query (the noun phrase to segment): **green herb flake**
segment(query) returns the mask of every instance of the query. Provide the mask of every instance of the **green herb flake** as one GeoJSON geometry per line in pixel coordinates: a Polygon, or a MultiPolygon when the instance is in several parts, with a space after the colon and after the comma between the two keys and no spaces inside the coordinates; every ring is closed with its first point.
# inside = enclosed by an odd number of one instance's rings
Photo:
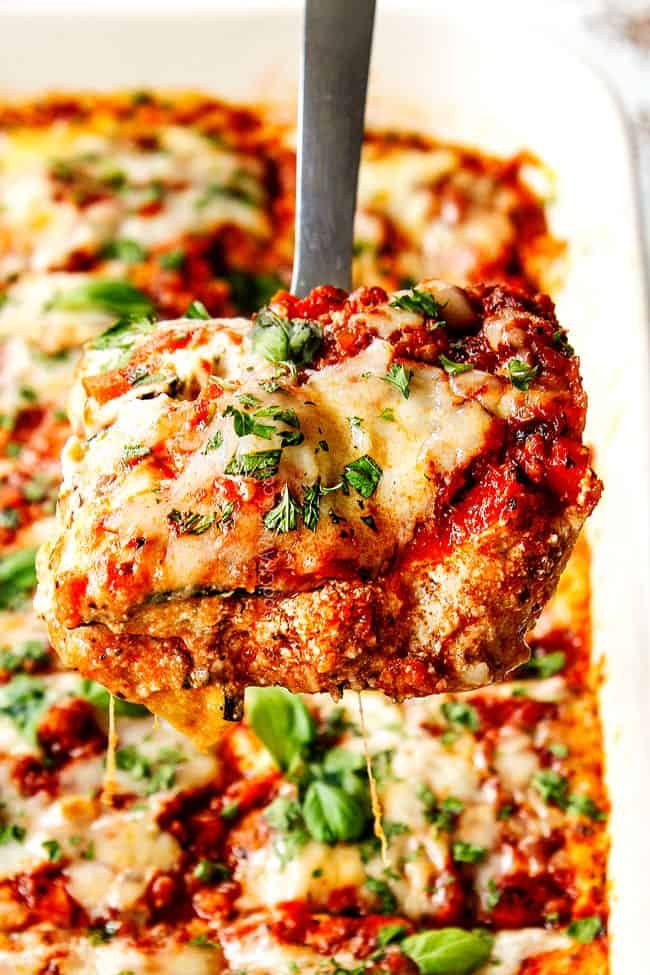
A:
{"type": "Polygon", "coordinates": [[[33,743],[37,744],[37,735],[36,731],[39,720],[47,705],[45,685],[38,679],[26,674],[17,674],[12,680],[0,687],[0,714],[10,718],[22,735],[33,743]]]}
{"type": "Polygon", "coordinates": [[[573,793],[568,796],[566,808],[568,813],[572,815],[584,816],[594,821],[601,821],[605,819],[606,815],[594,801],[588,796],[584,794],[573,793]]]}
{"type": "Polygon", "coordinates": [[[160,267],[169,271],[179,271],[183,269],[186,261],[186,252],[181,248],[177,248],[160,254],[158,260],[160,267]]]}
{"type": "Polygon", "coordinates": [[[402,924],[395,923],[386,925],[379,930],[377,934],[377,942],[378,946],[383,947],[401,941],[407,932],[407,928],[402,924]]]}
{"type": "Polygon", "coordinates": [[[569,342],[566,334],[563,329],[559,329],[552,333],[552,340],[555,347],[564,355],[568,357],[573,357],[575,354],[575,350],[569,342]]]}
{"type": "Polygon", "coordinates": [[[108,260],[114,259],[122,261],[126,263],[137,263],[145,260],[148,254],[137,241],[125,238],[109,241],[102,246],[101,251],[101,257],[108,260]]]}
{"type": "Polygon", "coordinates": [[[390,306],[418,314],[437,322],[438,327],[442,327],[446,324],[441,314],[445,306],[439,302],[429,291],[414,288],[404,294],[395,295],[390,302],[390,306]]]}
{"type": "Polygon", "coordinates": [[[193,300],[188,307],[185,313],[184,317],[188,319],[199,320],[209,320],[211,316],[204,304],[198,300],[193,300]]]}
{"type": "Polygon", "coordinates": [[[343,477],[345,482],[364,498],[368,498],[374,494],[382,477],[382,470],[373,458],[368,455],[364,455],[344,467],[343,477]]]}
{"type": "Polygon", "coordinates": [[[547,804],[556,805],[562,809],[566,809],[568,798],[568,780],[556,772],[550,769],[546,769],[536,772],[532,781],[533,786],[547,804]]]}
{"type": "Polygon", "coordinates": [[[190,939],[187,944],[191,946],[207,949],[216,949],[219,947],[217,943],[209,940],[208,936],[204,933],[203,933],[190,939]]]}
{"type": "Polygon", "coordinates": [[[383,914],[391,914],[395,912],[397,908],[397,899],[386,881],[372,876],[368,876],[365,881],[365,889],[379,901],[379,911],[383,914]]]}
{"type": "Polygon", "coordinates": [[[223,806],[220,812],[220,818],[226,821],[233,821],[239,814],[240,808],[238,802],[234,801],[223,806]]]}
{"type": "Polygon", "coordinates": [[[172,509],[168,515],[168,521],[178,535],[201,535],[208,531],[214,524],[217,516],[213,512],[205,514],[188,510],[183,512],[178,509],[172,509]]]}
{"type": "Polygon", "coordinates": [[[474,368],[472,363],[457,362],[450,359],[445,354],[440,354],[438,359],[443,368],[449,375],[454,376],[470,371],[474,368]]]}
{"type": "Polygon", "coordinates": [[[548,751],[555,757],[559,759],[563,759],[567,757],[569,752],[568,746],[564,743],[558,742],[560,743],[553,743],[548,746],[548,751]]]}
{"type": "Polygon", "coordinates": [[[383,381],[394,386],[402,395],[407,400],[410,396],[410,384],[415,372],[411,369],[406,369],[402,363],[393,363],[384,377],[381,377],[383,381]]]}
{"type": "Polygon", "coordinates": [[[61,859],[62,854],[60,844],[56,839],[44,840],[41,845],[46,852],[50,861],[57,862],[61,859]]]}
{"type": "Polygon", "coordinates": [[[223,416],[233,416],[233,421],[234,431],[238,437],[242,437],[252,435],[268,440],[272,438],[276,431],[275,427],[267,424],[261,424],[252,416],[248,413],[239,410],[230,404],[223,412],[223,416]]]}
{"type": "Polygon", "coordinates": [[[497,886],[493,878],[489,878],[487,885],[487,889],[485,897],[485,903],[488,910],[491,911],[498,905],[501,897],[501,892],[497,886]]]}
{"type": "Polygon", "coordinates": [[[461,841],[455,841],[452,845],[452,855],[454,862],[458,863],[473,864],[480,862],[485,858],[487,851],[485,847],[470,843],[461,841]]]}
{"type": "Polygon", "coordinates": [[[527,391],[532,380],[538,375],[540,369],[539,365],[528,367],[525,362],[513,357],[508,363],[507,367],[510,380],[513,386],[521,391],[527,391]]]}
{"type": "Polygon", "coordinates": [[[296,501],[290,491],[286,482],[282,490],[278,503],[269,511],[264,515],[263,522],[266,529],[277,534],[281,534],[296,530],[299,516],[302,510],[300,506],[296,501]]]}
{"type": "Polygon", "coordinates": [[[386,422],[395,422],[395,416],[393,408],[385,407],[379,415],[380,419],[386,422]]]}
{"type": "Polygon", "coordinates": [[[192,876],[196,879],[206,884],[219,883],[229,878],[230,872],[226,866],[217,861],[201,858],[192,871],[192,876]]]}
{"type": "Polygon", "coordinates": [[[127,351],[131,349],[137,336],[149,334],[155,330],[156,324],[154,320],[146,316],[135,318],[125,314],[109,328],[99,335],[90,345],[91,349],[100,350],[113,349],[127,351]]]}
{"type": "Polygon", "coordinates": [[[585,944],[592,942],[603,933],[603,927],[601,919],[596,916],[590,916],[578,919],[570,923],[567,929],[567,934],[574,940],[580,943],[585,944]]]}
{"type": "Polygon", "coordinates": [[[305,527],[310,531],[315,531],[317,527],[320,515],[320,503],[322,492],[320,482],[316,482],[310,486],[303,486],[303,501],[302,514],[305,527]]]}
{"type": "Polygon", "coordinates": [[[458,725],[472,732],[478,731],[480,724],[478,713],[472,705],[458,700],[444,702],[441,707],[441,711],[444,718],[451,724],[458,725]]]}
{"type": "Polygon", "coordinates": [[[295,366],[306,366],[311,364],[320,351],[323,339],[322,329],[319,323],[304,319],[289,319],[276,314],[267,308],[263,308],[256,317],[251,334],[251,341],[254,352],[272,363],[291,363],[295,366]]]}
{"type": "Polygon", "coordinates": [[[0,845],[5,845],[12,842],[22,843],[26,835],[26,829],[18,824],[12,823],[7,823],[0,825],[0,845]]]}
{"type": "Polygon", "coordinates": [[[122,463],[127,464],[135,460],[143,459],[151,454],[151,449],[143,444],[141,443],[125,444],[122,453],[122,463]]]}
{"type": "Polygon", "coordinates": [[[226,466],[225,473],[229,475],[248,477],[260,480],[272,477],[277,473],[281,455],[281,449],[270,449],[251,453],[234,454],[226,466]]]}
{"type": "Polygon", "coordinates": [[[201,452],[204,456],[213,451],[219,449],[223,443],[223,435],[221,431],[216,431],[207,441],[201,452]]]}
{"type": "Polygon", "coordinates": [[[523,665],[521,672],[527,675],[533,676],[543,679],[549,678],[562,671],[566,664],[566,654],[562,651],[555,651],[544,655],[533,655],[526,664],[523,665]]]}

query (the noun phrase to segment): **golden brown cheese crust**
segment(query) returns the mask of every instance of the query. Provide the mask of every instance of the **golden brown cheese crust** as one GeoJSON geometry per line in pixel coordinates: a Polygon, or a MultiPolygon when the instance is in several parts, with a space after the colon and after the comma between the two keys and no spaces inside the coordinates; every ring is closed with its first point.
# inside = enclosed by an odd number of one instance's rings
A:
{"type": "Polygon", "coordinates": [[[87,352],[71,402],[74,436],[67,447],[57,532],[40,557],[40,605],[55,645],[67,663],[100,680],[118,694],[143,700],[156,692],[220,684],[234,697],[249,684],[281,684],[300,692],[377,688],[399,698],[478,686],[501,677],[526,657],[525,635],[554,588],[582,524],[600,490],[581,440],[585,404],[576,361],[546,299],[533,300],[499,287],[464,292],[437,281],[389,298],[378,288],[349,296],[325,287],[301,302],[281,293],[253,327],[245,322],[181,322],[120,333],[118,361],[110,332],[87,352]],[[267,362],[269,334],[309,326],[317,337],[317,352],[291,372],[267,362]]]}

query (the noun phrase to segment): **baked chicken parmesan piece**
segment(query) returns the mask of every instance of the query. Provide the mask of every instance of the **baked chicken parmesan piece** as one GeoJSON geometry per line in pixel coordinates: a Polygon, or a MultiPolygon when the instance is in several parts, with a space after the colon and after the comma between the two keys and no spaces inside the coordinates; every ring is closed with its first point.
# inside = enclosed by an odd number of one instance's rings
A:
{"type": "Polygon", "coordinates": [[[377,688],[398,699],[478,686],[500,678],[529,655],[523,638],[552,592],[578,533],[601,491],[581,438],[587,408],[577,360],[548,300],[501,286],[456,287],[432,280],[391,296],[376,287],[350,293],[321,287],[302,300],[281,291],[254,319],[210,320],[196,304],[182,320],[154,324],[148,320],[119,322],[88,346],[69,402],[73,434],[65,449],[56,531],[40,553],[38,605],[62,660],[121,696],[143,701],[185,727],[195,725],[223,688],[227,712],[234,711],[246,685],[278,685],[305,692],[377,688]]]}

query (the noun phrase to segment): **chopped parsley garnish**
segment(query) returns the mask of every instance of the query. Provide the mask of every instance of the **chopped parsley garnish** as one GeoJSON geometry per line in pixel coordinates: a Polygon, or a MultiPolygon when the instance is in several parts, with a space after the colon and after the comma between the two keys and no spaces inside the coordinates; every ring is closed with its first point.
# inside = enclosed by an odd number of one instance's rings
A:
{"type": "Polygon", "coordinates": [[[605,814],[591,798],[585,794],[573,793],[568,796],[567,805],[567,812],[574,815],[584,816],[594,821],[601,821],[606,818],[605,814]]]}
{"type": "Polygon", "coordinates": [[[320,351],[323,338],[321,324],[305,319],[290,319],[278,315],[264,307],[257,315],[251,335],[253,350],[259,355],[274,363],[291,363],[296,366],[305,366],[311,364],[320,351]]]}
{"type": "Polygon", "coordinates": [[[26,829],[18,824],[12,823],[6,823],[0,826],[0,845],[5,845],[12,842],[23,842],[26,835],[26,829]]]}
{"type": "Polygon", "coordinates": [[[242,186],[234,184],[223,184],[213,183],[208,186],[197,198],[194,205],[197,210],[203,209],[209,204],[216,199],[225,198],[231,199],[249,206],[255,206],[257,203],[256,197],[242,186]]]}
{"type": "Polygon", "coordinates": [[[205,455],[212,451],[220,448],[223,443],[223,435],[220,431],[216,431],[207,441],[201,452],[204,456],[205,455]]]}
{"type": "Polygon", "coordinates": [[[445,719],[451,724],[459,725],[473,732],[477,731],[480,723],[478,713],[472,705],[461,701],[447,701],[442,704],[441,711],[445,719]]]}
{"type": "Polygon", "coordinates": [[[39,719],[46,706],[46,692],[45,685],[38,679],[26,674],[19,674],[0,688],[0,713],[11,719],[21,733],[29,740],[36,744],[36,730],[39,719]]]}
{"type": "Polygon", "coordinates": [[[126,444],[123,449],[122,458],[123,463],[127,463],[131,461],[145,458],[151,454],[151,449],[140,443],[126,444]]]}
{"type": "Polygon", "coordinates": [[[228,879],[230,872],[226,866],[218,861],[203,858],[199,860],[191,875],[196,879],[207,884],[218,882],[228,879]]]}
{"type": "Polygon", "coordinates": [[[497,820],[504,821],[510,818],[513,814],[516,808],[511,804],[506,803],[499,808],[497,815],[497,820]]]}
{"type": "Polygon", "coordinates": [[[62,854],[60,844],[56,839],[52,839],[50,840],[46,840],[42,842],[42,846],[46,852],[50,861],[55,862],[60,861],[62,854]]]}
{"type": "Polygon", "coordinates": [[[188,319],[205,320],[210,320],[210,314],[204,304],[198,300],[193,300],[188,307],[184,317],[188,319]]]}
{"type": "Polygon", "coordinates": [[[544,679],[551,677],[563,670],[566,664],[566,654],[562,651],[555,651],[544,655],[533,655],[530,659],[521,669],[522,673],[544,679]]]}
{"type": "Polygon", "coordinates": [[[233,421],[234,429],[237,436],[242,437],[249,435],[253,435],[265,439],[271,439],[276,432],[276,428],[272,425],[259,423],[251,414],[239,410],[230,404],[224,411],[223,416],[233,416],[233,421]]]}
{"type": "Polygon", "coordinates": [[[19,643],[12,647],[5,647],[0,649],[0,669],[9,672],[15,672],[23,669],[25,665],[32,664],[37,665],[46,664],[50,659],[48,644],[44,641],[36,639],[29,639],[19,643]]]}
{"type": "Polygon", "coordinates": [[[551,743],[548,747],[549,752],[556,758],[563,759],[567,757],[569,752],[568,746],[564,743],[561,742],[557,743],[551,743]]]}
{"type": "MultiPolygon", "coordinates": [[[[96,308],[121,318],[128,317],[137,319],[148,316],[153,312],[153,304],[146,294],[127,281],[103,279],[94,279],[64,293],[58,295],[51,301],[51,307],[72,311],[80,311],[96,308]]],[[[92,347],[106,347],[97,345],[97,339],[92,347]]]]}
{"type": "Polygon", "coordinates": [[[565,777],[550,769],[545,769],[537,772],[533,777],[532,784],[546,803],[556,805],[563,809],[566,809],[568,793],[568,781],[565,777]]]}
{"type": "Polygon", "coordinates": [[[280,431],[281,447],[295,446],[300,445],[304,440],[304,436],[302,432],[298,431],[280,431]]]}
{"type": "Polygon", "coordinates": [[[190,939],[187,944],[194,947],[198,947],[208,949],[215,949],[219,947],[217,943],[209,940],[205,933],[201,933],[201,934],[190,939]]]}
{"type": "Polygon", "coordinates": [[[596,916],[589,916],[574,921],[570,923],[567,929],[567,934],[574,940],[584,944],[590,943],[600,936],[603,930],[602,920],[596,916]]]}
{"type": "Polygon", "coordinates": [[[306,528],[311,531],[315,531],[320,517],[320,503],[322,492],[320,482],[316,482],[308,487],[303,487],[303,506],[302,511],[303,521],[306,528]]]}
{"type": "Polygon", "coordinates": [[[404,365],[400,363],[393,363],[384,377],[381,377],[383,381],[392,385],[399,390],[405,399],[408,399],[410,395],[410,384],[414,374],[412,369],[405,369],[404,365]]]}
{"type": "Polygon", "coordinates": [[[16,550],[0,558],[0,609],[17,609],[24,603],[36,585],[35,557],[37,549],[33,547],[16,550]]]}
{"type": "Polygon", "coordinates": [[[453,927],[421,932],[404,939],[400,945],[401,950],[416,964],[420,975],[469,975],[486,964],[492,951],[493,937],[489,932],[478,929],[471,931],[453,927]]]}
{"type": "Polygon", "coordinates": [[[273,404],[255,410],[254,416],[257,418],[271,418],[278,421],[283,422],[293,429],[300,430],[300,422],[295,410],[291,408],[284,408],[273,404]]]}
{"type": "Polygon", "coordinates": [[[239,802],[233,801],[223,806],[220,812],[220,817],[227,821],[234,820],[239,815],[240,809],[239,802]]]}
{"type": "Polygon", "coordinates": [[[485,847],[470,843],[461,841],[455,841],[452,845],[452,854],[453,860],[457,863],[462,863],[473,864],[479,862],[485,858],[487,851],[485,847]]]}
{"type": "Polygon", "coordinates": [[[274,476],[278,470],[281,454],[281,449],[271,449],[251,453],[235,454],[226,465],[225,473],[231,475],[249,477],[260,480],[274,476]]]}
{"type": "Polygon", "coordinates": [[[18,511],[14,508],[2,508],[0,511],[0,528],[12,530],[17,528],[20,522],[20,517],[18,511]]]}
{"type": "Polygon", "coordinates": [[[395,912],[397,908],[397,900],[391,889],[386,881],[372,876],[366,876],[365,889],[379,901],[379,911],[383,914],[391,914],[395,912]]]}
{"type": "Polygon", "coordinates": [[[184,267],[186,259],[186,252],[181,248],[176,248],[160,255],[158,259],[159,265],[165,270],[176,271],[180,270],[184,267]]]}
{"type": "Polygon", "coordinates": [[[182,512],[178,509],[172,509],[168,516],[168,520],[175,530],[180,535],[199,535],[203,534],[210,529],[215,522],[217,516],[213,513],[203,514],[197,512],[189,511],[182,512]]]}
{"type": "Polygon", "coordinates": [[[298,517],[301,513],[301,506],[296,502],[289,489],[286,482],[281,493],[280,499],[276,505],[264,515],[263,523],[268,530],[273,531],[277,534],[280,534],[295,530],[297,526],[298,517]]]}
{"type": "Polygon", "coordinates": [[[493,878],[489,878],[487,885],[487,889],[485,897],[485,903],[488,910],[492,911],[499,903],[501,896],[501,892],[497,886],[493,878]]]}
{"type": "Polygon", "coordinates": [[[117,768],[130,774],[134,780],[145,782],[145,794],[149,795],[155,792],[171,789],[174,785],[176,780],[176,769],[179,764],[186,761],[186,757],[179,751],[172,748],[162,748],[154,760],[146,757],[133,745],[128,745],[116,751],[115,758],[117,768]]]}
{"type": "Polygon", "coordinates": [[[346,483],[355,490],[364,498],[372,496],[376,490],[382,477],[382,470],[373,458],[368,455],[363,455],[345,466],[343,476],[346,483]]]}
{"type": "Polygon", "coordinates": [[[379,415],[379,418],[387,422],[395,422],[395,416],[393,408],[385,407],[379,415]]]}
{"type": "Polygon", "coordinates": [[[539,365],[528,367],[525,362],[513,357],[508,363],[507,367],[509,377],[513,386],[522,391],[528,390],[530,384],[540,371],[539,365]]]}
{"type": "Polygon", "coordinates": [[[569,342],[566,334],[563,329],[558,329],[553,333],[552,338],[553,343],[560,352],[568,357],[571,357],[575,355],[575,350],[569,342]]]}
{"type": "Polygon", "coordinates": [[[136,263],[145,260],[147,255],[146,252],[137,241],[125,238],[109,241],[102,246],[101,255],[104,259],[115,259],[123,261],[127,263],[136,263]]]}
{"type": "Polygon", "coordinates": [[[422,804],[425,817],[432,825],[445,832],[450,832],[454,829],[457,818],[464,809],[464,803],[458,798],[450,796],[438,802],[432,790],[427,785],[420,785],[416,791],[417,797],[422,804]]]}
{"type": "Polygon", "coordinates": [[[436,320],[439,326],[444,326],[445,323],[441,313],[444,307],[430,292],[414,288],[404,294],[394,296],[390,303],[390,306],[422,315],[428,318],[436,320]]]}
{"type": "Polygon", "coordinates": [[[440,354],[438,358],[440,363],[444,369],[449,375],[454,376],[461,374],[468,371],[471,371],[474,367],[471,363],[457,362],[453,361],[443,354],[440,354]]]}

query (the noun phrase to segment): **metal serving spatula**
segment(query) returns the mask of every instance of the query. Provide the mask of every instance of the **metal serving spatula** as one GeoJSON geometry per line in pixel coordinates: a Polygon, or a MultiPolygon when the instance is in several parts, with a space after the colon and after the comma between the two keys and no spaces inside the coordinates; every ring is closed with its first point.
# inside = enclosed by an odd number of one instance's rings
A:
{"type": "Polygon", "coordinates": [[[368,74],[376,0],[306,0],[298,120],[297,187],[295,250],[291,291],[301,297],[318,285],[328,284],[350,290],[354,219],[360,154],[362,142],[368,74]]]}

